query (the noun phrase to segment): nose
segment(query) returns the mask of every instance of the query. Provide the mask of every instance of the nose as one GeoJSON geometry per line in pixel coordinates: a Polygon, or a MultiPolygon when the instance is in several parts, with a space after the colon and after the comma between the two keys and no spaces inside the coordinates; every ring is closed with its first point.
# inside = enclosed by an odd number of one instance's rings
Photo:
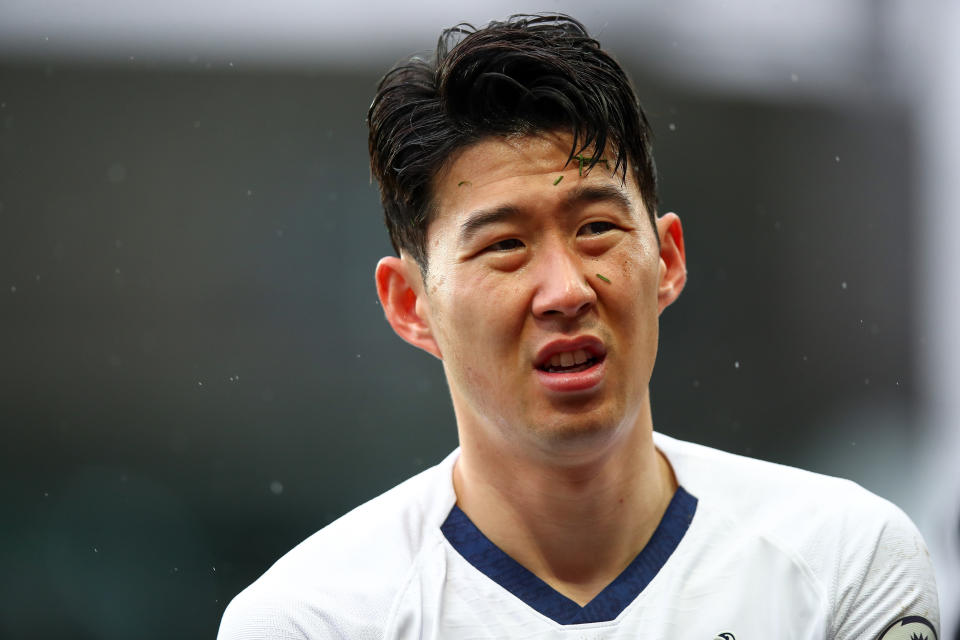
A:
{"type": "Polygon", "coordinates": [[[565,317],[576,317],[594,306],[597,300],[596,292],[587,280],[584,261],[573,249],[565,247],[555,247],[546,251],[538,262],[536,271],[537,285],[533,300],[533,314],[538,317],[560,316],[565,317]]]}

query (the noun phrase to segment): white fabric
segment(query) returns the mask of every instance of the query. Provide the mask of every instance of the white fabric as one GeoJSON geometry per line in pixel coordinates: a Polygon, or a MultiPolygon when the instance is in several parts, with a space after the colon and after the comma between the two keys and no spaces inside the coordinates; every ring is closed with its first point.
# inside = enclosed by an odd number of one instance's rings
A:
{"type": "Polygon", "coordinates": [[[874,640],[896,619],[910,615],[923,616],[939,628],[938,604],[929,555],[919,533],[902,511],[851,482],[730,454],[655,434],[655,443],[670,461],[680,485],[699,500],[695,516],[680,544],[650,584],[612,621],[564,626],[538,613],[464,560],[439,531],[453,505],[452,470],[457,450],[437,465],[350,512],[301,543],[231,602],[223,617],[218,640],[332,638],[355,640],[450,638],[460,640],[488,638],[607,640],[646,638],[712,640],[724,632],[737,640],[874,640]]]}

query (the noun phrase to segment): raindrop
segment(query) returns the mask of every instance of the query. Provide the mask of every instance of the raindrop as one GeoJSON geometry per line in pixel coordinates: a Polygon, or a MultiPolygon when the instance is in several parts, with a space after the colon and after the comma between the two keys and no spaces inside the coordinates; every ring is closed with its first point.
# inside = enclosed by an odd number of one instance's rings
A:
{"type": "Polygon", "coordinates": [[[841,284],[841,288],[844,290],[846,290],[848,286],[846,281],[842,281],[841,284]]]}
{"type": "Polygon", "coordinates": [[[740,363],[739,361],[735,361],[734,366],[737,369],[741,368],[740,367],[740,363]]]}
{"type": "Polygon", "coordinates": [[[279,495],[283,493],[284,487],[280,481],[275,480],[271,482],[269,487],[271,492],[275,495],[279,495]]]}
{"type": "Polygon", "coordinates": [[[36,274],[35,276],[35,280],[38,281],[40,281],[41,277],[40,274],[36,274]]]}
{"type": "Polygon", "coordinates": [[[11,285],[10,289],[11,293],[16,293],[17,289],[15,285],[11,285]]]}
{"type": "Polygon", "coordinates": [[[214,566],[211,567],[213,573],[217,572],[216,571],[216,567],[214,566]]]}
{"type": "Polygon", "coordinates": [[[836,155],[834,159],[835,159],[835,162],[839,163],[840,161],[840,156],[838,155],[836,155]]]}
{"type": "Polygon", "coordinates": [[[97,547],[93,547],[94,554],[95,553],[99,553],[99,549],[97,547]]]}
{"type": "Polygon", "coordinates": [[[49,497],[49,492],[45,491],[43,493],[44,498],[45,497],[49,497]]]}
{"type": "Polygon", "coordinates": [[[677,127],[678,126],[674,123],[669,123],[668,125],[668,129],[671,131],[676,131],[677,127]]]}
{"type": "Polygon", "coordinates": [[[246,194],[248,197],[253,195],[253,190],[249,189],[246,192],[246,194]]]}
{"type": "Polygon", "coordinates": [[[799,80],[799,75],[795,73],[791,73],[790,78],[791,82],[797,83],[799,80]]]}
{"type": "Polygon", "coordinates": [[[199,387],[202,387],[203,386],[203,382],[202,381],[198,381],[197,383],[199,387]]]}

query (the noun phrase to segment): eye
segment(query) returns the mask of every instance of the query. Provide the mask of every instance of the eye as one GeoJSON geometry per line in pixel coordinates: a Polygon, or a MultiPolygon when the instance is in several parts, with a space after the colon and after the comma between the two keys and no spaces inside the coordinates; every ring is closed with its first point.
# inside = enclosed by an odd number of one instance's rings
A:
{"type": "Polygon", "coordinates": [[[509,238],[495,243],[485,248],[484,251],[489,251],[500,252],[509,251],[520,248],[524,246],[522,242],[515,238],[509,238]]]}
{"type": "Polygon", "coordinates": [[[592,235],[599,235],[616,228],[614,223],[607,221],[596,221],[585,224],[578,232],[578,235],[583,235],[587,236],[592,235]]]}

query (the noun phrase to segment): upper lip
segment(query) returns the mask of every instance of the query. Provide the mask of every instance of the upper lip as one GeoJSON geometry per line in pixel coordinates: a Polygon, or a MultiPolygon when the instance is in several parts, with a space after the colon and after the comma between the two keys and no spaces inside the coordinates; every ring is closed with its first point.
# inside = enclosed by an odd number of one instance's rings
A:
{"type": "Polygon", "coordinates": [[[542,347],[537,353],[534,362],[535,368],[543,368],[554,355],[565,352],[570,352],[582,349],[592,358],[602,358],[606,353],[606,349],[604,343],[598,338],[590,335],[573,338],[565,338],[552,341],[542,347]]]}

